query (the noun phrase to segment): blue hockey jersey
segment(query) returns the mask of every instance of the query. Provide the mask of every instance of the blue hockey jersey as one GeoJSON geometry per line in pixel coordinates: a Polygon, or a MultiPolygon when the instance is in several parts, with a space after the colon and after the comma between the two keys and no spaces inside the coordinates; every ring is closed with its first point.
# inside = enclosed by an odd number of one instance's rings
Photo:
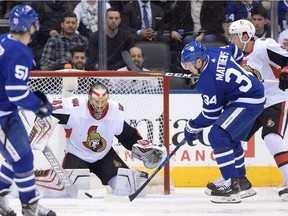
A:
{"type": "Polygon", "coordinates": [[[41,100],[29,90],[27,84],[32,66],[33,60],[33,55],[30,49],[24,44],[19,41],[12,38],[10,34],[2,34],[0,37],[0,98],[0,117],[3,116],[12,115],[18,113],[18,106],[29,110],[36,111],[40,109],[41,105],[41,100]]]}
{"type": "Polygon", "coordinates": [[[241,65],[242,62],[244,57],[243,52],[234,44],[228,44],[230,45],[219,47],[215,47],[211,46],[207,48],[210,51],[208,52],[212,52],[219,53],[219,49],[223,51],[227,52],[231,54],[231,58],[232,56],[236,62],[241,65]]]}
{"type": "Polygon", "coordinates": [[[207,127],[213,124],[220,116],[222,111],[226,107],[231,106],[249,108],[253,109],[253,106],[260,104],[264,106],[265,102],[264,86],[257,78],[237,64],[235,60],[235,53],[231,52],[231,48],[229,45],[226,50],[225,48],[213,48],[207,47],[206,52],[208,55],[208,62],[205,66],[200,75],[200,77],[196,85],[196,90],[201,94],[203,102],[203,107],[202,111],[194,121],[194,127],[199,128],[207,127]]]}

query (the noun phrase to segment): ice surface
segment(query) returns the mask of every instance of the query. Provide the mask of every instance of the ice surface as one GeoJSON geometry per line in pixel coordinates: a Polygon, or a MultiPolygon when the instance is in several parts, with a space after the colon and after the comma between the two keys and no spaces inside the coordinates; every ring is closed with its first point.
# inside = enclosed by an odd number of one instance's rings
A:
{"type": "MultiPolygon", "coordinates": [[[[176,188],[174,194],[170,195],[148,195],[144,198],[136,198],[132,203],[108,202],[102,198],[92,199],[75,199],[67,198],[57,199],[51,198],[41,199],[40,203],[47,207],[52,208],[57,214],[57,216],[111,216],[165,216],[169,215],[178,216],[184,216],[188,215],[203,216],[209,215],[210,216],[231,216],[235,215],[256,216],[275,216],[288,216],[288,202],[282,201],[278,195],[278,192],[276,188],[255,188],[257,195],[243,200],[238,204],[215,204],[210,202],[209,197],[204,194],[205,188],[176,188]]],[[[9,198],[10,205],[17,213],[17,215],[21,215],[20,201],[16,198],[9,198]]]]}

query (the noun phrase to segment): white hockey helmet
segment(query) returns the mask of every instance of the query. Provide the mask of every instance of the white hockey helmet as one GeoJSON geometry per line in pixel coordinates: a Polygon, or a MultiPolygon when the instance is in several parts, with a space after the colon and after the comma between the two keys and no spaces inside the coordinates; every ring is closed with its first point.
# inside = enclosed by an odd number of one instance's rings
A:
{"type": "Polygon", "coordinates": [[[252,22],[249,21],[244,19],[240,19],[230,24],[229,29],[229,33],[230,35],[235,34],[237,34],[239,38],[242,43],[246,43],[251,40],[254,36],[256,31],[254,26],[252,22]],[[242,41],[243,33],[247,33],[248,37],[249,37],[248,41],[242,41]]]}

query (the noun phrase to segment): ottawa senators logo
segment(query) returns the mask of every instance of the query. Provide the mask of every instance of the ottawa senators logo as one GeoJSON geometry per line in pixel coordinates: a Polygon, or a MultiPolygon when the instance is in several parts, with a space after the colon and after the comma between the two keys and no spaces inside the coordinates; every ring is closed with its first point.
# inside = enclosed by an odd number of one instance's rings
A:
{"type": "Polygon", "coordinates": [[[260,72],[257,70],[252,68],[248,65],[245,63],[241,65],[243,66],[242,67],[247,71],[250,72],[260,80],[262,80],[262,76],[260,72]]]}
{"type": "Polygon", "coordinates": [[[101,152],[105,149],[107,145],[106,141],[103,137],[102,138],[98,132],[97,134],[97,126],[91,126],[88,131],[88,135],[87,140],[86,142],[82,142],[85,147],[95,152],[101,152]]]}
{"type": "Polygon", "coordinates": [[[122,166],[121,162],[114,160],[113,159],[113,163],[116,168],[119,167],[117,168],[121,167],[122,167],[122,166]]]}
{"type": "Polygon", "coordinates": [[[267,121],[267,122],[266,126],[268,127],[272,127],[276,124],[275,123],[270,117],[267,121]]]}

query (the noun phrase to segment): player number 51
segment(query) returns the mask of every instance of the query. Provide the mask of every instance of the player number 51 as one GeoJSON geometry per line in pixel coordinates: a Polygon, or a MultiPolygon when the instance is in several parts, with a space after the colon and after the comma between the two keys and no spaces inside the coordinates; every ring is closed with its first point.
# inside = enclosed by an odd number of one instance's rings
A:
{"type": "Polygon", "coordinates": [[[15,68],[15,77],[18,79],[26,80],[28,76],[28,68],[26,66],[20,65],[16,65],[15,68]]]}

